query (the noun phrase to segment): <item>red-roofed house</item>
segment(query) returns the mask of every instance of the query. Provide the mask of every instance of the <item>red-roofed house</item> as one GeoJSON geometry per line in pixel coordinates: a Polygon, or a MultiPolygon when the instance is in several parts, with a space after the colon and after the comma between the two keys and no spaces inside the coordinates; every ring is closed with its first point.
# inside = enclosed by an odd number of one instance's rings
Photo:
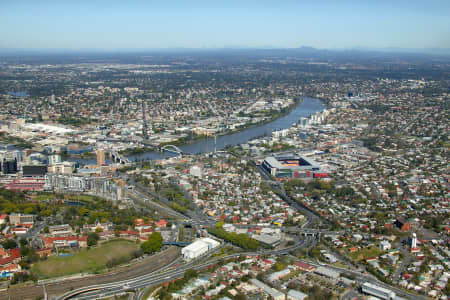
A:
{"type": "Polygon", "coordinates": [[[140,232],[141,237],[143,236],[147,236],[152,234],[153,233],[153,229],[151,228],[147,228],[149,229],[142,229],[140,232]]]}
{"type": "Polygon", "coordinates": [[[155,223],[157,227],[162,228],[166,228],[168,222],[166,220],[162,219],[156,222],[155,223]]]}
{"type": "Polygon", "coordinates": [[[40,256],[38,257],[42,257],[41,258],[46,256],[48,256],[46,257],[51,256],[52,252],[52,249],[50,248],[45,248],[37,250],[36,249],[36,254],[40,256]]]}
{"type": "Polygon", "coordinates": [[[348,249],[350,253],[356,252],[360,249],[357,247],[352,247],[348,249]]]}
{"type": "Polygon", "coordinates": [[[9,253],[11,258],[16,259],[21,257],[21,253],[19,248],[13,248],[15,249],[10,249],[9,253]]]}
{"type": "Polygon", "coordinates": [[[3,224],[7,223],[6,222],[7,216],[6,214],[1,214],[0,217],[0,225],[3,224]]]}
{"type": "Polygon", "coordinates": [[[21,257],[20,249],[19,248],[9,249],[9,255],[6,257],[0,259],[0,265],[6,265],[12,263],[17,263],[20,261],[21,257]]]}
{"type": "Polygon", "coordinates": [[[306,263],[302,262],[297,262],[293,265],[295,265],[297,269],[302,270],[300,271],[313,272],[315,269],[315,267],[306,263]]]}
{"type": "Polygon", "coordinates": [[[9,255],[9,254],[4,248],[0,248],[0,256],[1,258],[8,257],[9,255]]]}

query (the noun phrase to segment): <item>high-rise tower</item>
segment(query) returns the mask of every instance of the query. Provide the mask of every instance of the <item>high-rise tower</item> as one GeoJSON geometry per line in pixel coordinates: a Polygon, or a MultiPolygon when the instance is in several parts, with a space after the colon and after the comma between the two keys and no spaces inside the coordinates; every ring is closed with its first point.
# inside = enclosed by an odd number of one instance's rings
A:
{"type": "Polygon", "coordinates": [[[97,166],[100,167],[104,165],[105,165],[105,151],[102,149],[100,149],[96,151],[97,157],[97,166]]]}

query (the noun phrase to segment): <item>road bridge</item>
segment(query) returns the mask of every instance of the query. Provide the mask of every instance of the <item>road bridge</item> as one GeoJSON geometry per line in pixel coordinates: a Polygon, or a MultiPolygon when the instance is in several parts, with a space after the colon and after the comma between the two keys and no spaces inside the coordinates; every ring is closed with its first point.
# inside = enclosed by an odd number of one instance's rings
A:
{"type": "Polygon", "coordinates": [[[131,162],[128,158],[124,156],[113,150],[107,150],[107,151],[110,155],[112,160],[121,164],[130,164],[131,162]]]}
{"type": "Polygon", "coordinates": [[[167,151],[168,152],[176,154],[181,156],[182,155],[184,154],[182,150],[176,146],[174,145],[165,145],[160,148],[161,152],[167,151]]]}
{"type": "Polygon", "coordinates": [[[163,242],[163,245],[175,246],[182,247],[186,246],[190,244],[189,242],[181,242],[169,241],[165,241],[167,242],[163,242]]]}

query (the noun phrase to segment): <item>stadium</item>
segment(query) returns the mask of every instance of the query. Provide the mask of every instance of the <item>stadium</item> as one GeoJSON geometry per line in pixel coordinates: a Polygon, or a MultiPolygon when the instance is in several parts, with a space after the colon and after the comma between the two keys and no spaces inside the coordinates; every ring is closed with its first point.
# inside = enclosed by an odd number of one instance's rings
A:
{"type": "Polygon", "coordinates": [[[305,178],[321,178],[328,177],[328,173],[321,171],[319,164],[312,160],[303,156],[295,155],[290,156],[270,157],[266,157],[262,164],[263,169],[264,169],[273,176],[277,179],[282,180],[282,179],[305,178]]]}

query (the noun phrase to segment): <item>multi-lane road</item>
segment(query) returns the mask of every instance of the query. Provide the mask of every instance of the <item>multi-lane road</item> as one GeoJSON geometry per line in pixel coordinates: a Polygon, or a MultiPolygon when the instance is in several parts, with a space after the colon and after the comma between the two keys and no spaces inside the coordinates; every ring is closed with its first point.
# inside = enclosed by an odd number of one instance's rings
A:
{"type": "MultiPolygon", "coordinates": [[[[284,192],[283,185],[277,182],[272,182],[270,177],[262,170],[258,168],[263,176],[270,182],[271,187],[278,192],[282,199],[306,216],[307,221],[303,224],[302,228],[292,228],[284,229],[292,233],[301,233],[306,234],[304,238],[297,241],[296,245],[282,249],[265,251],[242,253],[238,253],[224,257],[216,258],[210,258],[210,254],[193,261],[185,263],[181,263],[179,258],[174,260],[170,264],[156,270],[145,273],[140,273],[130,272],[129,276],[124,276],[109,280],[102,280],[97,284],[88,284],[84,286],[81,284],[75,285],[81,287],[67,292],[61,296],[55,297],[55,293],[51,293],[50,299],[97,299],[122,294],[128,291],[139,291],[140,288],[157,285],[183,277],[184,273],[187,269],[194,269],[199,270],[215,264],[220,260],[231,259],[243,255],[288,255],[291,251],[305,247],[309,248],[317,242],[316,237],[320,234],[332,233],[325,230],[320,230],[311,227],[322,221],[319,216],[307,208],[301,205],[284,192]],[[172,267],[177,263],[177,268],[172,267]]],[[[159,199],[159,195],[148,194],[148,191],[141,186],[136,187],[130,192],[134,197],[160,211],[170,216],[183,220],[195,226],[204,225],[211,225],[213,220],[208,219],[204,216],[200,215],[198,210],[189,215],[181,214],[166,206],[165,199],[159,199]],[[162,200],[162,204],[152,200],[154,199],[162,200]]],[[[421,297],[407,293],[401,290],[378,281],[375,277],[360,272],[328,266],[341,272],[350,273],[354,275],[358,283],[370,282],[382,286],[389,288],[398,294],[413,299],[426,299],[425,297],[421,297]]],[[[138,292],[135,297],[137,300],[142,293],[138,292]]],[[[309,261],[306,262],[315,265],[319,264],[309,261]]]]}
{"type": "MultiPolygon", "coordinates": [[[[307,236],[304,240],[300,240],[293,246],[278,250],[238,253],[222,257],[210,259],[204,259],[197,260],[187,263],[181,264],[175,269],[173,268],[165,269],[131,279],[113,283],[100,285],[94,285],[71,291],[56,299],[58,300],[75,299],[85,300],[90,299],[97,299],[120,294],[130,290],[137,290],[144,287],[154,286],[183,277],[185,271],[189,269],[201,270],[215,264],[221,260],[226,260],[236,258],[240,256],[257,255],[289,255],[290,252],[303,247],[307,247],[316,238],[307,236]]],[[[351,274],[355,277],[355,281],[361,284],[368,282],[387,288],[393,291],[398,295],[410,299],[427,299],[426,297],[413,294],[386,284],[380,281],[373,276],[361,272],[338,267],[330,265],[325,266],[341,273],[351,274]]],[[[302,261],[317,267],[325,265],[323,264],[307,260],[302,261]]]]}
{"type": "Polygon", "coordinates": [[[183,277],[185,271],[189,269],[199,270],[215,264],[219,261],[236,258],[240,256],[253,255],[282,255],[290,253],[292,251],[308,245],[313,237],[307,237],[306,239],[298,241],[295,245],[283,249],[266,251],[238,253],[226,256],[206,260],[203,258],[179,265],[176,269],[171,268],[164,270],[158,271],[131,279],[108,284],[94,285],[71,291],[58,298],[58,300],[75,299],[94,299],[122,293],[127,290],[132,290],[148,286],[152,286],[177,279],[183,277]]]}

